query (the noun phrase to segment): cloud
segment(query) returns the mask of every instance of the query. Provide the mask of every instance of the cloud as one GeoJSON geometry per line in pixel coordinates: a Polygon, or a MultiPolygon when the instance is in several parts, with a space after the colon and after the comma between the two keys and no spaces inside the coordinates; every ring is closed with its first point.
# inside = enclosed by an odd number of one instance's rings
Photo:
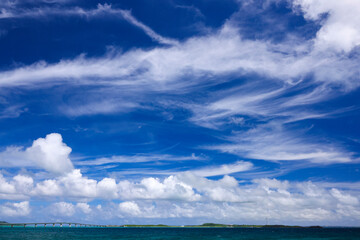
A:
{"type": "Polygon", "coordinates": [[[355,197],[348,194],[345,194],[340,191],[337,189],[333,188],[330,193],[342,203],[350,205],[355,205],[353,206],[359,205],[359,201],[358,198],[355,197]]]}
{"type": "Polygon", "coordinates": [[[78,166],[91,166],[108,164],[113,163],[142,163],[146,162],[169,161],[192,161],[198,160],[196,161],[204,160],[204,156],[195,156],[195,154],[193,154],[189,156],[181,156],[166,154],[139,154],[130,156],[122,155],[124,156],[118,155],[117,155],[107,158],[99,158],[92,160],[85,160],[77,161],[74,163],[78,166]]]}
{"type": "Polygon", "coordinates": [[[292,182],[266,178],[254,180],[250,183],[240,185],[234,178],[227,176],[219,180],[210,180],[189,174],[177,177],[193,187],[204,197],[196,201],[179,201],[156,199],[149,201],[140,199],[123,202],[118,205],[102,206],[100,210],[103,214],[113,212],[112,218],[135,219],[153,219],[153,222],[158,222],[158,219],[178,218],[180,223],[186,218],[199,219],[206,221],[215,219],[227,222],[238,222],[263,224],[266,218],[269,219],[270,224],[299,224],[303,225],[318,224],[331,225],[335,223],[340,225],[353,224],[359,219],[359,212],[358,191],[354,192],[343,190],[323,188],[316,183],[308,182],[292,182]]]}
{"type": "Polygon", "coordinates": [[[65,194],[70,197],[83,198],[93,198],[97,196],[97,192],[96,188],[97,184],[97,181],[92,179],[88,179],[87,177],[83,177],[79,169],[74,169],[73,171],[63,176],[62,176],[58,179],[58,183],[63,187],[64,194],[65,194]]]}
{"type": "Polygon", "coordinates": [[[52,204],[51,208],[52,210],[52,214],[56,216],[60,216],[69,217],[74,215],[75,213],[75,208],[73,204],[71,203],[63,202],[60,202],[52,204]]]}
{"type": "Polygon", "coordinates": [[[40,138],[34,141],[31,147],[26,148],[24,151],[22,147],[9,147],[4,151],[0,153],[0,165],[3,167],[37,167],[45,170],[51,173],[58,174],[62,174],[70,171],[74,168],[70,159],[69,160],[69,155],[72,149],[66,145],[62,140],[62,136],[57,133],[51,133],[44,138],[40,138]]]}
{"type": "Polygon", "coordinates": [[[359,13],[360,9],[360,3],[357,1],[349,0],[341,1],[341,2],[334,0],[321,1],[315,0],[294,0],[292,5],[301,9],[306,19],[313,20],[321,20],[322,28],[316,33],[315,47],[320,50],[334,49],[338,51],[350,52],[355,47],[360,45],[360,31],[358,27],[360,23],[359,13]]]}
{"type": "MultiPolygon", "coordinates": [[[[16,118],[20,116],[23,113],[27,111],[27,109],[23,109],[21,105],[13,105],[8,107],[7,107],[1,110],[0,113],[0,119],[11,118],[16,118]]],[[[0,38],[1,36],[1,30],[0,32],[0,38]]]]}
{"type": "Polygon", "coordinates": [[[139,183],[134,183],[127,181],[120,181],[118,184],[119,190],[119,194],[122,199],[169,199],[176,200],[193,201],[197,200],[201,198],[194,190],[191,186],[180,181],[177,177],[173,176],[169,176],[162,181],[160,179],[151,177],[147,178],[143,178],[139,183]]]}
{"type": "Polygon", "coordinates": [[[104,101],[100,101],[88,102],[84,104],[73,105],[69,106],[68,105],[59,107],[60,111],[64,113],[65,115],[73,117],[82,116],[86,116],[102,114],[107,115],[105,114],[110,114],[133,111],[131,110],[136,109],[137,109],[141,107],[140,105],[136,103],[126,102],[119,102],[112,100],[102,100],[104,101]]]}
{"type": "Polygon", "coordinates": [[[92,212],[92,210],[89,204],[81,202],[79,202],[74,205],[73,203],[69,202],[57,202],[52,204],[48,207],[52,215],[57,217],[59,219],[70,217],[72,217],[75,215],[79,215],[81,214],[86,216],[92,212]]]}
{"type": "Polygon", "coordinates": [[[0,173],[0,193],[3,194],[12,194],[16,192],[15,186],[7,182],[5,178],[0,173]]]}
{"type": "Polygon", "coordinates": [[[19,202],[11,203],[9,202],[2,205],[0,205],[0,214],[3,216],[10,217],[25,216],[29,215],[31,211],[30,206],[28,201],[23,201],[25,202],[19,202]]]}
{"type": "Polygon", "coordinates": [[[92,210],[91,209],[89,204],[85,203],[77,203],[76,206],[76,208],[83,212],[84,214],[88,214],[91,213],[92,210]]]}
{"type": "Polygon", "coordinates": [[[122,54],[100,58],[85,58],[81,56],[73,60],[63,60],[56,64],[48,64],[44,62],[39,62],[29,66],[0,73],[0,84],[11,86],[28,85],[35,81],[56,84],[67,82],[76,79],[77,84],[121,86],[126,86],[130,89],[139,84],[143,85],[145,91],[149,87],[162,87],[158,90],[168,90],[172,83],[176,83],[171,87],[187,87],[209,81],[209,79],[204,77],[211,73],[216,75],[240,73],[255,73],[281,79],[286,82],[303,77],[312,72],[322,72],[316,76],[321,81],[340,81],[339,74],[334,75],[326,74],[326,70],[333,68],[340,70],[344,68],[350,72],[340,71],[339,73],[346,73],[350,76],[355,71],[354,64],[347,64],[346,58],[339,62],[334,56],[327,61],[318,61],[322,56],[310,55],[305,52],[297,52],[293,50],[287,50],[287,46],[276,46],[266,42],[243,40],[237,29],[230,24],[225,24],[218,32],[202,37],[192,37],[180,45],[164,48],[157,48],[149,50],[132,50],[122,54]],[[191,73],[194,81],[186,81],[181,78],[191,73]],[[280,49],[286,53],[279,53],[280,49]],[[218,48],[215,46],[223,46],[218,48]]]}
{"type": "Polygon", "coordinates": [[[190,172],[198,176],[207,177],[213,176],[226,175],[234,173],[247,171],[252,169],[253,168],[253,164],[249,162],[239,161],[235,162],[237,163],[231,164],[224,164],[220,166],[212,167],[207,167],[195,170],[191,170],[190,172]]]}
{"type": "Polygon", "coordinates": [[[59,196],[63,195],[63,190],[60,186],[56,180],[52,179],[48,179],[41,182],[37,183],[35,189],[33,190],[33,194],[36,196],[59,196]]]}
{"type": "Polygon", "coordinates": [[[131,11],[123,10],[119,10],[119,11],[124,18],[126,20],[133,25],[138,27],[142,30],[152,39],[160,43],[170,45],[177,45],[178,43],[178,41],[173,39],[163,37],[152,30],[152,29],[136,19],[131,13],[131,11]]]}
{"type": "Polygon", "coordinates": [[[124,19],[131,24],[139,28],[148,36],[153,40],[161,44],[170,45],[174,45],[179,44],[177,40],[161,36],[148,26],[143,23],[137,19],[132,15],[131,11],[127,10],[119,9],[115,9],[109,4],[101,4],[99,3],[95,9],[84,9],[79,7],[71,8],[45,7],[40,8],[26,9],[11,7],[4,8],[0,9],[0,19],[17,18],[40,18],[52,16],[66,16],[64,17],[74,16],[90,18],[103,17],[108,17],[110,16],[124,19]]]}
{"type": "MultiPolygon", "coordinates": [[[[21,184],[27,183],[28,187],[15,188],[9,188],[9,194],[25,194],[37,200],[47,196],[48,201],[56,201],[57,198],[78,200],[76,204],[67,201],[55,202],[49,206],[49,213],[58,218],[76,216],[77,219],[93,219],[99,221],[99,219],[136,218],[146,218],[155,220],[159,218],[200,218],[205,220],[218,219],[231,222],[236,221],[251,223],[263,223],[265,218],[269,218],[272,224],[290,223],[295,224],[349,224],[358,221],[360,209],[358,189],[342,183],[318,182],[295,182],[266,178],[260,178],[247,182],[241,182],[230,176],[225,176],[217,180],[212,180],[198,176],[190,172],[180,174],[167,177],[162,180],[154,178],[144,178],[140,181],[117,181],[109,178],[98,181],[79,176],[79,173],[72,173],[78,177],[68,176],[73,179],[65,185],[63,177],[54,179],[62,189],[57,196],[49,195],[41,196],[37,193],[26,188],[33,186],[30,177],[20,176],[13,177],[21,184]],[[101,199],[114,200],[100,207],[93,206],[92,201],[101,199]],[[117,205],[116,200],[124,201],[117,205]]],[[[30,214],[28,201],[20,203],[6,203],[0,206],[0,213],[3,215],[30,214]]],[[[4,181],[15,186],[15,181],[4,181]]],[[[33,211],[40,211],[37,206],[33,211]]]]}
{"type": "MultiPolygon", "coordinates": [[[[80,103],[74,99],[65,106],[57,106],[59,111],[68,116],[76,116],[125,112],[141,108],[168,107],[188,110],[193,114],[187,120],[196,125],[213,129],[214,134],[227,143],[203,147],[209,149],[229,153],[245,158],[273,161],[305,161],[315,163],[348,163],[355,160],[354,155],[338,143],[330,141],[326,137],[310,135],[299,121],[336,116],[346,110],[331,109],[318,110],[321,104],[359,88],[359,56],[348,54],[359,45],[356,15],[357,3],[346,1],[346,7],[332,0],[328,2],[299,0],[294,2],[308,20],[320,21],[321,28],[313,40],[291,39],[278,43],[260,39],[252,40],[244,38],[236,23],[236,13],[218,29],[202,36],[194,36],[181,42],[161,36],[133,16],[129,11],[113,8],[109,5],[98,5],[97,9],[85,10],[80,8],[64,9],[36,9],[29,11],[6,9],[0,12],[1,17],[39,17],[53,15],[81,16],[88,18],[119,14],[121,18],[138,27],[154,40],[167,46],[157,46],[150,49],[132,49],[126,52],[112,51],[100,57],[87,57],[83,55],[56,63],[40,62],[0,72],[0,85],[10,88],[26,88],[32,90],[59,85],[69,88],[87,86],[93,87],[93,92],[83,91],[84,101],[80,103]],[[338,38],[337,32],[343,33],[344,38],[338,38]],[[195,93],[205,93],[198,99],[195,93]],[[215,89],[207,95],[208,89],[215,89]]],[[[30,148],[11,146],[0,154],[0,165],[4,167],[38,167],[55,175],[52,179],[36,180],[28,176],[18,175],[9,180],[0,175],[0,193],[2,199],[26,199],[75,200],[81,203],[58,202],[54,204],[54,215],[72,216],[76,213],[87,214],[92,213],[91,201],[99,199],[123,201],[112,209],[102,206],[98,211],[114,211],[116,215],[123,217],[170,218],[193,217],[211,219],[263,222],[267,217],[276,222],[336,222],[351,221],[358,222],[360,214],[358,189],[353,184],[349,190],[344,183],[291,182],[264,178],[242,183],[227,174],[249,170],[254,167],[252,163],[239,161],[231,164],[203,168],[161,178],[147,177],[136,180],[119,180],[112,178],[92,179],[73,167],[69,157],[71,150],[62,140],[61,135],[54,133],[35,140],[30,148]],[[224,176],[215,181],[203,177],[209,176],[224,176]]],[[[114,163],[189,160],[198,160],[196,156],[158,155],[117,156],[75,162],[81,167],[114,163]]],[[[1,207],[9,212],[16,208],[12,202],[1,207]]],[[[17,116],[15,107],[5,110],[17,116]]]]}
{"type": "Polygon", "coordinates": [[[27,176],[21,175],[17,175],[12,178],[12,181],[7,181],[4,177],[4,176],[0,174],[0,198],[2,199],[17,200],[22,200],[29,199],[30,194],[31,196],[31,192],[33,189],[33,184],[34,182],[32,178],[27,176]]]}
{"type": "Polygon", "coordinates": [[[356,160],[352,153],[348,153],[346,150],[334,143],[331,144],[304,137],[304,132],[299,130],[297,131],[287,131],[281,124],[274,122],[258,126],[247,131],[240,131],[227,138],[233,143],[227,144],[223,144],[212,146],[205,146],[204,148],[230,153],[244,157],[254,159],[274,161],[300,161],[306,160],[315,163],[325,164],[340,163],[348,163],[356,160]]]}
{"type": "Polygon", "coordinates": [[[109,178],[105,178],[98,182],[97,187],[97,192],[98,196],[101,196],[106,199],[115,199],[119,196],[117,183],[116,183],[115,179],[109,178]]]}
{"type": "Polygon", "coordinates": [[[52,173],[61,174],[71,171],[74,168],[69,158],[69,154],[71,153],[71,148],[64,144],[62,140],[62,135],[55,133],[51,133],[53,134],[49,134],[44,138],[40,138],[34,141],[31,147],[26,149],[26,154],[37,163],[37,165],[52,173]]]}
{"type": "Polygon", "coordinates": [[[135,216],[140,215],[141,213],[139,206],[134,202],[129,202],[129,201],[127,202],[123,202],[119,204],[119,210],[121,213],[125,213],[126,215],[135,216]]]}

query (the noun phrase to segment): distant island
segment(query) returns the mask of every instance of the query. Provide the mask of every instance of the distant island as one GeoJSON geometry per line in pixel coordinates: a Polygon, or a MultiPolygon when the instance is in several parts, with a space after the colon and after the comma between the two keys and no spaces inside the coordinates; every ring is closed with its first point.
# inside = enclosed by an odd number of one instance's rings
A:
{"type": "Polygon", "coordinates": [[[154,225],[132,225],[134,224],[126,225],[105,225],[108,227],[120,227],[139,228],[145,227],[153,228],[157,228],[155,227],[162,228],[176,228],[180,227],[189,228],[323,228],[320,226],[305,226],[307,227],[301,226],[280,225],[248,225],[242,224],[244,225],[232,224],[225,224],[209,223],[205,223],[201,225],[181,225],[183,226],[169,225],[160,224],[154,225]]]}
{"type": "Polygon", "coordinates": [[[320,226],[297,226],[291,225],[293,226],[287,225],[251,225],[241,224],[243,225],[235,224],[227,224],[209,223],[205,223],[201,225],[166,225],[162,224],[152,225],[128,224],[124,225],[107,225],[85,224],[78,223],[62,222],[58,222],[52,223],[54,222],[42,223],[9,223],[5,221],[0,221],[0,226],[21,226],[25,227],[28,226],[32,226],[36,227],[41,225],[46,227],[46,225],[51,226],[58,226],[62,227],[64,225],[68,225],[68,227],[74,226],[77,227],[96,227],[119,228],[324,228],[320,226]]]}

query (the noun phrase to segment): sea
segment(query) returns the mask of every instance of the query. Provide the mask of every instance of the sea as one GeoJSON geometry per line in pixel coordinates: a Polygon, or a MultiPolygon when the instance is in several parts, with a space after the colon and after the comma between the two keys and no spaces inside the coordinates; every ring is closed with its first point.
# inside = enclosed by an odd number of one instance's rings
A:
{"type": "Polygon", "coordinates": [[[274,240],[318,240],[322,239],[341,240],[360,240],[360,228],[325,228],[317,229],[303,228],[299,229],[295,228],[78,228],[42,227],[25,227],[2,227],[0,230],[0,240],[60,240],[66,239],[77,240],[98,240],[131,239],[164,240],[187,239],[185,240],[210,239],[232,239],[263,240],[267,239],[274,240]]]}

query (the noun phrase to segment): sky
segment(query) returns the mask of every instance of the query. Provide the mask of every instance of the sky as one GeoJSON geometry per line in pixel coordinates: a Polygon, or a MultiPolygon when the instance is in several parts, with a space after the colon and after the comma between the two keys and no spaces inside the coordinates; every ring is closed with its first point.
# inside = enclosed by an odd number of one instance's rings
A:
{"type": "Polygon", "coordinates": [[[360,226],[360,2],[355,0],[162,0],[1,0],[0,5],[0,220],[11,222],[67,221],[98,224],[200,224],[206,222],[237,224],[291,224],[295,225],[360,226]]]}

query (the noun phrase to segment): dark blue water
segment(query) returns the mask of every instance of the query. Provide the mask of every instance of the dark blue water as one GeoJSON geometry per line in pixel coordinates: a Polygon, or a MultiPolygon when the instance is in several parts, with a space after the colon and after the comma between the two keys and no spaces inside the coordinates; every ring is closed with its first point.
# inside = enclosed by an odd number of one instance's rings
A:
{"type": "Polygon", "coordinates": [[[0,239],[5,240],[9,239],[14,240],[52,240],[65,239],[88,240],[99,239],[103,240],[116,239],[148,239],[152,240],[169,239],[173,240],[178,239],[190,239],[194,240],[199,239],[238,239],[261,240],[265,239],[278,240],[293,240],[297,239],[310,240],[324,239],[339,240],[360,240],[360,228],[334,228],[312,229],[281,229],[275,228],[271,229],[241,228],[187,228],[102,228],[38,228],[17,228],[0,228],[0,239]]]}

